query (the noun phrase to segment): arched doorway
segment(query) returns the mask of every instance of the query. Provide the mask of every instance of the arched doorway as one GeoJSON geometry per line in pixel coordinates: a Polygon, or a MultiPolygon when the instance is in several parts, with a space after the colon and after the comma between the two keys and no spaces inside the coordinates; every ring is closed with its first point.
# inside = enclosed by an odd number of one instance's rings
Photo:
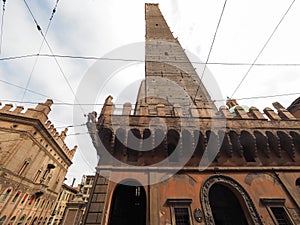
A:
{"type": "Polygon", "coordinates": [[[215,224],[216,225],[251,225],[249,224],[248,224],[246,218],[239,202],[237,198],[233,192],[227,187],[221,184],[215,183],[217,184],[212,185],[212,186],[209,191],[209,201],[213,216],[215,224]]]}
{"type": "Polygon", "coordinates": [[[249,195],[246,191],[240,184],[230,177],[222,175],[213,175],[206,180],[202,186],[201,191],[201,200],[205,222],[206,222],[206,225],[264,225],[256,209],[252,200],[249,195]]]}
{"type": "Polygon", "coordinates": [[[117,185],[114,192],[112,199],[112,203],[110,212],[109,225],[146,225],[146,195],[144,187],[136,182],[130,181],[131,182],[126,182],[122,184],[117,185]]]}

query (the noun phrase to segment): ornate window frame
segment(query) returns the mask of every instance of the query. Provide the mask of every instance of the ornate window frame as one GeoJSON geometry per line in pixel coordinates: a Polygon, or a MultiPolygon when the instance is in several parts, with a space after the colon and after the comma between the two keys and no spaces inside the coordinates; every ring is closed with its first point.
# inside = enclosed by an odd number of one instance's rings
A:
{"type": "Polygon", "coordinates": [[[210,177],[203,183],[200,194],[200,197],[203,209],[206,225],[215,225],[211,207],[210,208],[209,197],[209,191],[212,186],[213,185],[217,183],[224,184],[231,187],[239,193],[241,198],[243,199],[244,203],[248,210],[249,215],[254,225],[263,225],[263,221],[262,223],[260,216],[257,211],[254,204],[249,195],[243,187],[236,181],[230,177],[223,175],[214,175],[210,177]]]}

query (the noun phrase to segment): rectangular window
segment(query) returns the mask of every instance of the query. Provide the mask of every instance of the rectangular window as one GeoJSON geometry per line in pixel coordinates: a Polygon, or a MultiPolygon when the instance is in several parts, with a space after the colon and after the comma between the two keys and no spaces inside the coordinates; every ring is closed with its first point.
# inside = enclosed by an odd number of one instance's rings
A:
{"type": "Polygon", "coordinates": [[[191,214],[190,205],[192,201],[192,199],[167,199],[167,204],[170,205],[171,212],[171,216],[172,224],[175,225],[193,225],[191,214]]]}
{"type": "Polygon", "coordinates": [[[188,208],[186,207],[181,207],[179,208],[175,207],[174,209],[176,225],[190,225],[190,221],[188,208]]]}
{"type": "Polygon", "coordinates": [[[276,225],[295,225],[295,224],[289,214],[284,205],[285,201],[285,199],[264,199],[266,198],[262,199],[261,200],[267,208],[267,209],[276,225]]]}
{"type": "Polygon", "coordinates": [[[292,223],[291,223],[287,214],[287,213],[283,207],[270,207],[271,210],[274,216],[278,223],[278,225],[292,225],[292,223]]]}

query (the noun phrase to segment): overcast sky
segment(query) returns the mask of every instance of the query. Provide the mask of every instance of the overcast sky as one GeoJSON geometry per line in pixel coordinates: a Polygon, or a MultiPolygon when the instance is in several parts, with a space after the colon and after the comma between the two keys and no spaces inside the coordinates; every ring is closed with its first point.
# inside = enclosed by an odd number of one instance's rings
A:
{"type": "MultiPolygon", "coordinates": [[[[123,1],[119,0],[60,0],[46,38],[54,53],[64,55],[103,57],[118,48],[130,44],[144,41],[145,32],[144,1],[138,0],[123,1]]],[[[292,1],[282,0],[228,0],[209,60],[210,63],[242,63],[251,64],[255,59],[288,8],[292,1]]],[[[300,13],[300,2],[296,1],[280,25],[272,38],[256,62],[262,64],[298,64],[298,66],[277,65],[253,66],[246,78],[233,97],[238,99],[252,97],[299,93],[300,75],[300,33],[299,29],[300,13]]],[[[44,102],[47,97],[53,99],[55,103],[63,102],[74,103],[74,96],[54,59],[47,57],[39,57],[33,72],[30,77],[36,57],[30,57],[12,60],[0,60],[0,101],[5,102],[20,101],[14,105],[22,105],[27,108],[35,106],[25,102],[44,102]],[[17,87],[6,84],[8,82],[25,88],[28,84],[29,90],[41,93],[45,96],[38,95],[17,87]]],[[[154,3],[159,2],[161,10],[174,36],[178,38],[183,48],[195,55],[202,62],[206,61],[224,2],[220,0],[165,0],[163,1],[147,1],[154,3]]],[[[42,42],[42,38],[27,8],[22,0],[7,1],[3,24],[3,35],[0,58],[38,53],[42,42]]],[[[82,126],[76,129],[70,128],[67,142],[70,148],[76,144],[80,145],[68,175],[68,183],[75,177],[80,181],[82,174],[93,174],[97,161],[95,152],[86,133],[86,128],[82,126]],[[78,132],[84,134],[76,135],[71,135],[78,132]],[[77,137],[83,138],[80,142],[77,137]]],[[[128,90],[134,92],[143,76],[144,66],[140,63],[119,71],[109,83],[102,88],[95,103],[103,104],[106,94],[113,94],[121,103],[125,98],[119,97],[128,90]]],[[[225,98],[232,95],[237,86],[251,65],[207,65],[208,70],[216,80],[225,98]]],[[[90,60],[57,58],[66,78],[75,93],[79,84],[96,60],[90,60]]],[[[28,4],[37,21],[45,33],[56,0],[28,0],[28,4]]],[[[73,116],[73,107],[66,105],[53,105],[50,119],[61,131],[65,126],[74,125],[73,116]]],[[[272,107],[272,102],[278,101],[287,108],[299,95],[291,95],[282,97],[251,99],[239,100],[240,105],[255,106],[262,110],[266,107],[272,107]]],[[[82,119],[79,124],[83,123],[87,120],[82,115],[93,110],[100,112],[101,106],[83,107],[83,112],[79,115],[82,119]]],[[[40,53],[51,54],[45,43],[40,53]]],[[[128,60],[136,57],[128,53],[128,60]]],[[[128,99],[134,103],[134,98],[130,95],[128,99]]]]}

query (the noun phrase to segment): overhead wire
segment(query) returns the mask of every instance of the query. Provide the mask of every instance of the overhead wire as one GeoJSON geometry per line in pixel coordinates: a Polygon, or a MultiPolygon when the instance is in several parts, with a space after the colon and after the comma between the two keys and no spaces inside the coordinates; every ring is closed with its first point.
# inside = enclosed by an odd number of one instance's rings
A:
{"type": "Polygon", "coordinates": [[[30,13],[36,25],[38,30],[42,36],[46,44],[47,45],[50,52],[52,54],[55,61],[64,79],[72,93],[76,102],[77,102],[80,108],[84,115],[85,115],[85,113],[83,107],[80,105],[75,93],[69,81],[64,72],[53,51],[44,34],[40,26],[34,16],[33,13],[28,5],[26,0],[23,0],[26,6],[26,7],[30,13]]]}
{"type": "MultiPolygon", "coordinates": [[[[39,92],[28,89],[27,90],[27,91],[40,96],[45,97],[48,99],[50,99],[50,98],[54,100],[60,102],[64,102],[55,98],[50,97],[44,94],[40,93],[39,92]]],[[[10,82],[0,79],[0,82],[4,83],[4,84],[16,87],[22,89],[26,89],[23,87],[10,82]]],[[[16,101],[19,103],[25,103],[22,101],[16,101]]]]}
{"type": "Polygon", "coordinates": [[[220,24],[222,20],[225,9],[226,6],[227,0],[225,0],[222,10],[221,14],[219,18],[219,19],[214,35],[210,48],[206,61],[204,65],[204,68],[201,75],[201,81],[203,78],[205,73],[206,67],[207,64],[210,58],[210,57],[214,44],[217,34],[220,24]]]}
{"type": "MultiPolygon", "coordinates": [[[[227,1],[228,0],[225,0],[220,16],[218,22],[214,35],[210,48],[206,61],[204,65],[204,66],[200,79],[203,80],[204,74],[206,70],[207,64],[209,60],[211,52],[212,52],[213,47],[216,37],[221,21],[222,20],[226,5],[227,1]]],[[[196,92],[194,99],[195,100],[197,96],[201,84],[199,84],[197,89],[196,92]]]]}
{"type": "MultiPolygon", "coordinates": [[[[33,74],[38,61],[38,60],[40,53],[45,41],[45,39],[46,38],[42,38],[42,42],[40,46],[37,54],[31,71],[28,79],[23,93],[22,100],[23,101],[27,91],[29,85],[33,74]]],[[[45,33],[45,37],[47,36],[48,32],[52,22],[52,20],[56,11],[59,1],[60,0],[56,0],[56,2],[51,14],[47,27],[45,33]]]]}
{"type": "MultiPolygon", "coordinates": [[[[296,95],[300,95],[300,92],[296,93],[292,93],[278,94],[273,95],[261,96],[244,97],[239,98],[235,98],[235,100],[245,100],[260,99],[268,98],[279,97],[289,96],[296,95]]],[[[223,101],[223,102],[227,100],[228,99],[221,99],[217,100],[213,100],[214,102],[218,102],[223,101]]]]}
{"type": "MultiPolygon", "coordinates": [[[[237,100],[242,100],[261,99],[275,97],[280,97],[296,95],[300,95],[300,92],[294,92],[292,93],[287,93],[270,95],[262,96],[243,97],[239,98],[234,98],[237,100]]],[[[22,103],[29,104],[39,104],[40,102],[31,101],[27,102],[22,102],[17,100],[1,99],[0,98],[0,102],[22,103]]],[[[54,102],[53,105],[64,106],[74,106],[79,105],[78,103],[57,102],[56,102],[54,102]]],[[[103,106],[106,104],[100,103],[81,103],[79,104],[83,106],[103,106]]],[[[122,106],[125,104],[121,103],[114,103],[114,106],[122,106]]],[[[222,101],[224,102],[228,99],[217,99],[215,100],[212,101],[222,101]]],[[[122,107],[115,107],[115,109],[122,109],[122,107]]],[[[132,104],[133,108],[135,104],[132,104]]],[[[85,124],[80,124],[83,125],[85,124]]]]}
{"type": "Polygon", "coordinates": [[[0,38],[0,55],[2,52],[2,45],[3,41],[4,25],[4,17],[6,6],[6,0],[3,0],[2,10],[2,14],[1,19],[2,17],[1,24],[1,28],[0,33],[1,31],[0,38]]]}
{"type": "MultiPolygon", "coordinates": [[[[75,59],[86,60],[95,60],[112,61],[116,61],[137,62],[142,62],[140,63],[147,62],[144,60],[133,59],[115,58],[100,57],[94,56],[83,56],[69,55],[55,54],[53,55],[41,53],[39,54],[30,54],[15,56],[11,56],[0,58],[0,61],[5,61],[21,59],[26,58],[32,58],[37,56],[41,57],[54,58],[52,57],[61,58],[75,59]]],[[[251,65],[256,66],[288,66],[286,67],[292,66],[296,66],[294,67],[300,66],[300,63],[258,63],[252,64],[254,63],[233,62],[207,62],[206,64],[209,65],[233,66],[247,66],[251,65]]],[[[166,61],[166,63],[189,63],[203,65],[205,64],[204,62],[190,61],[191,62],[181,61],[174,61],[168,60],[170,61],[166,61]]],[[[149,62],[157,62],[155,61],[147,60],[148,63],[149,62]]]]}
{"type": "Polygon", "coordinates": [[[270,35],[265,43],[254,60],[245,74],[242,78],[233,92],[231,96],[231,99],[240,87],[250,72],[254,65],[257,61],[262,53],[265,49],[268,44],[274,35],[280,25],[292,7],[295,2],[295,0],[293,0],[286,11],[285,12],[270,35]]]}

